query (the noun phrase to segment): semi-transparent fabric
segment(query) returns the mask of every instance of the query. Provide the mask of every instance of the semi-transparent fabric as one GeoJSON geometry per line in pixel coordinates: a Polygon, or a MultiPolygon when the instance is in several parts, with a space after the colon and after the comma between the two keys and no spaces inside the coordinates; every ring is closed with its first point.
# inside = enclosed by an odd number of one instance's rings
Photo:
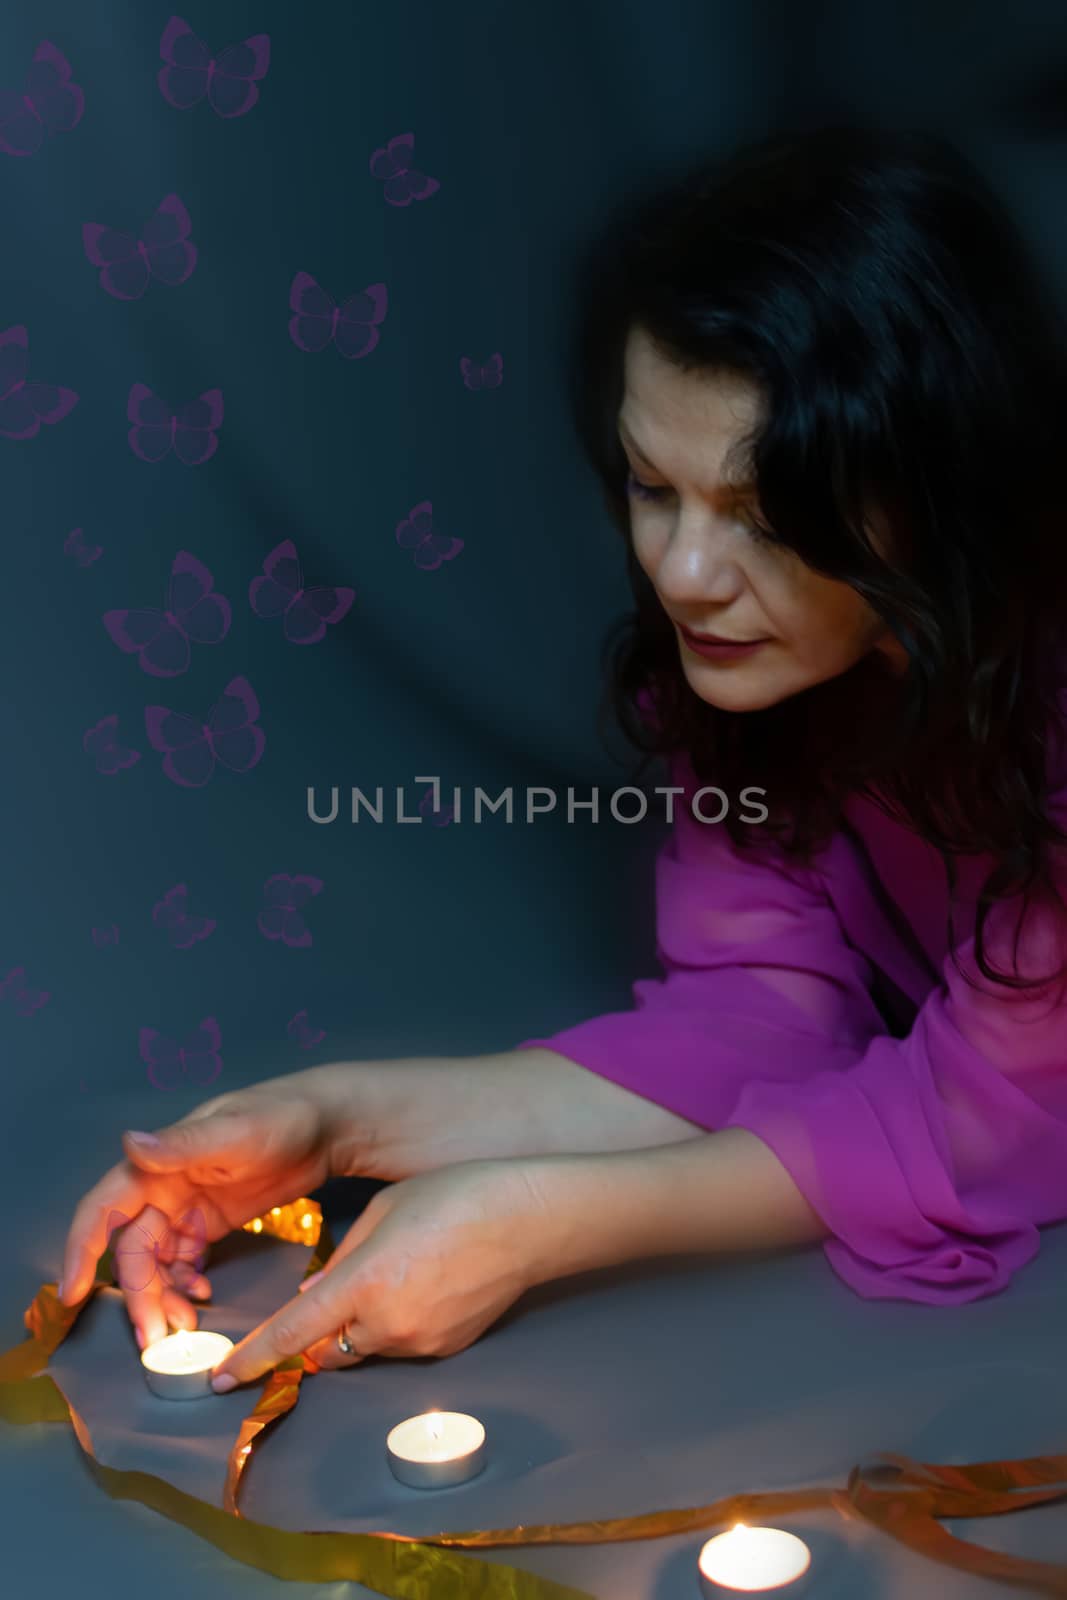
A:
{"type": "MultiPolygon", "coordinates": [[[[973,960],[974,897],[992,863],[986,856],[957,857],[960,883],[954,909],[958,960],[978,987],[965,983],[951,960],[947,939],[948,881],[938,853],[866,798],[850,799],[842,827],[808,867],[794,866],[770,843],[753,859],[734,848],[724,827],[695,818],[689,800],[700,785],[685,753],[671,757],[671,782],[686,791],[675,798],[673,827],[656,860],[657,953],[665,975],[633,983],[634,1009],[597,1016],[515,1048],[546,1047],[712,1131],[731,1126],[747,1127],[773,1150],[828,1230],[822,1249],[839,1276],[864,1297],[956,1304],[997,1293],[1039,1251],[1039,1226],[1067,1219],[1067,1001],[1055,982],[1019,993],[983,978],[973,960]]],[[[1018,971],[1029,977],[1055,972],[1067,950],[1066,915],[1049,895],[1031,902],[1018,944],[1018,971]]],[[[994,905],[986,923],[986,952],[995,969],[1009,972],[1022,896],[994,905]]],[[[1059,737],[1050,742],[1050,814],[1067,830],[1067,768],[1059,737]]],[[[1061,854],[1056,886],[1067,891],[1067,857],[1061,854]]],[[[713,814],[719,802],[711,793],[702,806],[713,814]]]]}

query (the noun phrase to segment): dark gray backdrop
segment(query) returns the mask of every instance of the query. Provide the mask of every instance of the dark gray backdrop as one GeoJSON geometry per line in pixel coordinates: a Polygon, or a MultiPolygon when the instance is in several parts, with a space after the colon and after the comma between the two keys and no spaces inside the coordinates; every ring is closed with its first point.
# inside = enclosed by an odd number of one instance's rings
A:
{"type": "MultiPolygon", "coordinates": [[[[118,1129],[172,1121],[208,1094],[324,1059],[490,1051],[628,1002],[631,979],[654,970],[650,868],[661,824],[521,817],[527,784],[607,794],[628,772],[594,731],[601,636],[628,601],[619,548],[572,438],[564,393],[569,263],[622,188],[774,126],[849,116],[941,126],[959,138],[1007,193],[1057,284],[1065,255],[1067,12],[1062,5],[702,3],[374,4],[223,0],[180,14],[213,55],[252,34],[269,34],[270,63],[249,110],[222,118],[207,98],[178,110],[157,82],[168,10],[138,0],[10,4],[0,16],[0,89],[21,92],[43,41],[60,51],[85,99],[75,126],[48,134],[41,68],[22,113],[8,100],[1,157],[0,331],[26,329],[29,380],[77,394],[66,416],[17,439],[19,365],[0,366],[3,830],[0,1033],[6,1114],[2,1199],[21,1221],[5,1298],[9,1345],[37,1283],[55,1275],[71,1207],[116,1154],[118,1129]],[[195,557],[231,606],[224,639],[175,648],[181,671],[154,677],[108,635],[105,613],[162,607],[177,552],[195,557]],[[190,788],[173,781],[150,737],[147,706],[193,718],[160,725],[173,743],[196,732],[234,678],[254,690],[265,744],[255,765],[190,788]],[[110,294],[86,248],[87,223],[135,237],[170,195],[186,209],[197,262],[177,287],[144,272],[131,299],[110,294]],[[338,302],[384,283],[388,301],[375,347],[357,359],[301,349],[290,334],[290,290],[297,273],[308,273],[338,302]],[[307,585],[354,588],[352,607],[317,643],[297,644],[249,604],[250,582],[284,540],[293,541],[307,585]],[[133,386],[145,385],[173,412],[217,389],[224,405],[213,456],[199,464],[143,460],[128,438],[133,386]],[[516,817],[409,826],[396,820],[395,786],[415,817],[430,773],[464,794],[515,787],[516,817]],[[375,152],[410,132],[415,167],[439,188],[409,202],[371,169],[375,152]],[[282,939],[263,931],[265,885],[279,873],[320,883],[282,939]],[[464,541],[454,558],[421,568],[395,531],[428,501],[436,536],[464,541]],[[350,786],[384,787],[385,820],[348,821],[350,786]],[[308,785],[342,790],[338,821],[316,826],[305,812],[308,785]],[[500,353],[502,382],[471,388],[460,362],[480,368],[500,353]],[[112,717],[122,767],[100,751],[112,717]]],[[[107,1503],[79,1467],[74,1442],[6,1429],[0,1468],[21,1497],[8,1544],[11,1576],[52,1595],[83,1569],[77,1540],[51,1539],[38,1567],[35,1542],[51,1513],[105,1553],[117,1538],[157,1594],[199,1566],[224,1593],[268,1588],[141,1509],[107,1503]]],[[[688,1593],[689,1568],[646,1546],[646,1587],[625,1587],[632,1550],[518,1558],[616,1593],[688,1593]]],[[[802,1291],[879,1326],[897,1316],[921,1345],[936,1320],[923,1308],[849,1307],[820,1256],[782,1264],[781,1295],[802,1291]]],[[[1063,1295],[1051,1240],[1017,1295],[1063,1295]]],[[[971,1592],[916,1561],[907,1592],[971,1592]]],[[[990,1353],[1009,1360],[1012,1320],[1001,1306],[990,1353]]],[[[972,1330],[993,1313],[973,1306],[944,1318],[972,1330]]],[[[521,1489],[496,1520],[532,1520],[521,1489]]],[[[680,1480],[675,1503],[706,1495],[706,1482],[680,1480]]],[[[342,1515],[327,1493],[316,1502],[325,1523],[342,1515]]]]}

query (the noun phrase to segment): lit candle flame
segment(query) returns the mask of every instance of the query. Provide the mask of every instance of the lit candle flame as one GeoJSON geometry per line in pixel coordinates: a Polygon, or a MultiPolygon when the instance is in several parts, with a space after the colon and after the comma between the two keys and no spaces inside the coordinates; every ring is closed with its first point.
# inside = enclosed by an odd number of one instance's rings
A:
{"type": "Polygon", "coordinates": [[[738,1521],[730,1530],[709,1540],[701,1552],[699,1563],[702,1572],[722,1587],[750,1591],[776,1589],[792,1583],[810,1568],[810,1553],[802,1540],[783,1530],[750,1526],[738,1521]]]}

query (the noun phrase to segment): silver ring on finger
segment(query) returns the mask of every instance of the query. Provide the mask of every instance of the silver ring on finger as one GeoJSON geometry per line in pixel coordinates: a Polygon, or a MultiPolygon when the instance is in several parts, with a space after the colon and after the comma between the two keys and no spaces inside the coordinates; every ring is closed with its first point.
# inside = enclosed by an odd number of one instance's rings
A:
{"type": "Polygon", "coordinates": [[[346,1326],[342,1326],[341,1330],[337,1333],[337,1345],[342,1354],[346,1356],[352,1356],[356,1354],[354,1347],[348,1337],[346,1326]]]}

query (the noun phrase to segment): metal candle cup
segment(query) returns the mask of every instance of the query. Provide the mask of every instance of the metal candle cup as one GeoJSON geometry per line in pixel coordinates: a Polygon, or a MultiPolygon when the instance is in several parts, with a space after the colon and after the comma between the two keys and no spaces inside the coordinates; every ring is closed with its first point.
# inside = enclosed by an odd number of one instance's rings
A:
{"type": "Polygon", "coordinates": [[[806,1589],[811,1567],[810,1551],[802,1539],[783,1530],[737,1524],[734,1528],[710,1539],[701,1548],[698,1564],[701,1592],[709,1600],[722,1600],[722,1596],[784,1590],[791,1599],[806,1589]]]}
{"type": "Polygon", "coordinates": [[[233,1341],[223,1334],[200,1329],[171,1334],[147,1346],[141,1354],[141,1362],[147,1384],[152,1392],[162,1398],[174,1400],[193,1399],[215,1394],[211,1387],[212,1370],[234,1349],[233,1341]]]}
{"type": "Polygon", "coordinates": [[[464,1482],[481,1472],[485,1464],[485,1428],[475,1417],[464,1413],[448,1411],[433,1411],[409,1418],[393,1427],[387,1435],[387,1456],[390,1469],[399,1481],[416,1488],[440,1488],[464,1482]]]}

